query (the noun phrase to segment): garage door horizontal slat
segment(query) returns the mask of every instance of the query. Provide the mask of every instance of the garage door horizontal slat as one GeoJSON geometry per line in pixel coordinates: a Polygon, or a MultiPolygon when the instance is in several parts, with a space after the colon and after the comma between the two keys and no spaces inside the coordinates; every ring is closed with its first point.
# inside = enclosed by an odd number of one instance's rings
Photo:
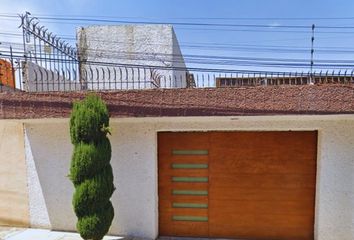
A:
{"type": "Polygon", "coordinates": [[[209,177],[202,176],[204,177],[187,176],[189,177],[184,176],[180,177],[173,176],[172,179],[173,182],[177,182],[192,183],[196,183],[203,182],[207,183],[209,181],[208,178],[209,177]]]}
{"type": "Polygon", "coordinates": [[[206,203],[189,203],[191,202],[185,203],[177,202],[173,202],[172,205],[173,208],[208,208],[208,204],[206,203]]]}
{"type": "Polygon", "coordinates": [[[207,169],[160,169],[159,172],[160,176],[164,178],[170,178],[174,176],[179,177],[208,177],[209,174],[207,169]]]}
{"type": "Polygon", "coordinates": [[[261,214],[274,215],[304,215],[313,216],[308,210],[309,208],[313,208],[313,203],[309,203],[301,201],[283,201],[285,200],[279,201],[270,200],[266,201],[259,201],[255,202],[251,201],[245,202],[244,200],[236,201],[237,200],[231,201],[226,200],[222,201],[212,201],[211,199],[210,203],[213,208],[218,209],[217,214],[229,214],[230,212],[238,214],[250,213],[251,214],[258,214],[263,215],[261,214]]]}
{"type": "Polygon", "coordinates": [[[298,199],[301,199],[301,201],[311,202],[314,198],[314,189],[291,189],[288,191],[285,189],[276,189],[278,188],[271,189],[253,188],[255,189],[243,188],[209,188],[209,200],[236,200],[241,201],[239,200],[250,201],[263,201],[267,200],[280,201],[290,201],[298,199]]]}
{"type": "Polygon", "coordinates": [[[202,208],[174,208],[170,206],[166,206],[164,209],[164,214],[161,216],[164,216],[168,214],[173,215],[177,215],[194,216],[208,216],[208,209],[202,208]]]}
{"type": "Polygon", "coordinates": [[[187,185],[188,187],[188,189],[208,189],[208,183],[204,182],[192,183],[188,183],[188,185],[185,184],[187,183],[179,182],[166,181],[160,184],[159,189],[161,189],[161,191],[176,189],[185,189],[187,185]]]}
{"type": "Polygon", "coordinates": [[[210,152],[206,149],[172,149],[172,155],[208,155],[209,153],[210,152]]]}
{"type": "Polygon", "coordinates": [[[159,196],[159,205],[161,201],[176,202],[183,202],[200,203],[198,202],[207,203],[208,201],[208,196],[206,195],[168,195],[164,196],[162,194],[160,198],[159,196]]]}
{"type": "Polygon", "coordinates": [[[172,169],[208,169],[208,164],[198,163],[172,163],[172,169]]]}
{"type": "Polygon", "coordinates": [[[208,222],[204,222],[182,221],[172,221],[172,217],[170,215],[169,217],[159,218],[159,221],[165,223],[159,229],[159,234],[162,236],[173,236],[192,237],[207,237],[209,232],[209,228],[208,222]]]}
{"type": "Polygon", "coordinates": [[[266,163],[259,164],[252,166],[251,162],[256,160],[248,160],[249,163],[245,164],[239,163],[234,163],[234,161],[229,161],[230,163],[225,159],[217,160],[222,162],[224,166],[218,167],[214,165],[210,167],[210,172],[213,174],[224,174],[226,173],[231,175],[234,174],[313,174],[315,171],[315,165],[311,164],[304,164],[298,163],[298,167],[294,164],[285,164],[276,166],[276,167],[266,163]]]}
{"type": "Polygon", "coordinates": [[[267,189],[272,189],[276,188],[281,189],[297,189],[295,188],[303,189],[305,188],[314,189],[315,178],[313,174],[274,174],[268,173],[270,174],[235,174],[221,175],[209,177],[209,183],[212,184],[213,188],[253,188],[258,189],[262,188],[267,189]],[[247,181],[244,180],[247,179],[247,181]]]}
{"type": "Polygon", "coordinates": [[[178,164],[208,164],[208,156],[202,156],[204,157],[196,156],[190,156],[192,157],[184,156],[182,159],[182,157],[164,156],[165,160],[166,159],[163,163],[159,164],[159,168],[168,169],[172,168],[172,165],[173,163],[178,164]]]}

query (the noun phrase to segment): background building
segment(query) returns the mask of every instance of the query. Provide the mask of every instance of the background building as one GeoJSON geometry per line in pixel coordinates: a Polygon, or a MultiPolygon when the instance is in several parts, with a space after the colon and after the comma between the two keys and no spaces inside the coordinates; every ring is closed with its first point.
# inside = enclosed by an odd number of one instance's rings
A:
{"type": "Polygon", "coordinates": [[[186,87],[186,66],[174,31],[172,25],[117,25],[113,26],[91,26],[83,28],[79,28],[77,32],[78,50],[81,73],[84,82],[87,82],[87,89],[136,89],[165,88],[186,87]]]}

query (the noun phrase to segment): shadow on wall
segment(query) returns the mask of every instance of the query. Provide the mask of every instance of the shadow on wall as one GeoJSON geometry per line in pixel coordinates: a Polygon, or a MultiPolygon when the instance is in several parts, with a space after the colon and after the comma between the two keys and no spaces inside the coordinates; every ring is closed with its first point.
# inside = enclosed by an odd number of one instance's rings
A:
{"type": "Polygon", "coordinates": [[[47,217],[47,221],[39,223],[45,225],[40,227],[52,228],[54,230],[64,230],[75,231],[76,217],[72,210],[71,199],[65,196],[72,196],[73,192],[73,187],[68,177],[68,168],[70,161],[72,147],[65,134],[59,134],[65,131],[62,126],[42,124],[40,128],[36,128],[29,124],[25,126],[28,139],[28,146],[32,152],[26,149],[26,153],[32,153],[33,158],[32,162],[30,154],[26,155],[29,169],[29,182],[31,219],[32,220],[47,217]],[[58,127],[62,130],[59,132],[53,129],[58,127]],[[30,200],[39,200],[35,203],[30,200]]]}
{"type": "MultiPolygon", "coordinates": [[[[115,212],[115,216],[108,234],[114,235],[156,238],[156,203],[155,199],[156,183],[154,175],[155,171],[155,153],[151,143],[154,138],[153,133],[145,147],[135,141],[139,139],[146,142],[146,139],[139,134],[146,134],[143,129],[137,127],[113,125],[111,138],[112,150],[112,157],[111,162],[114,173],[114,183],[117,189],[111,199],[115,212]]],[[[56,230],[76,231],[76,225],[77,219],[72,208],[72,199],[74,188],[68,176],[73,147],[70,141],[68,122],[54,123],[29,123],[25,125],[28,138],[32,152],[35,168],[31,171],[36,171],[33,175],[38,174],[38,187],[42,191],[33,191],[29,194],[43,195],[29,198],[43,199],[43,207],[37,207],[37,211],[32,211],[31,219],[35,219],[44,215],[39,211],[47,211],[48,221],[46,227],[56,230]]]]}

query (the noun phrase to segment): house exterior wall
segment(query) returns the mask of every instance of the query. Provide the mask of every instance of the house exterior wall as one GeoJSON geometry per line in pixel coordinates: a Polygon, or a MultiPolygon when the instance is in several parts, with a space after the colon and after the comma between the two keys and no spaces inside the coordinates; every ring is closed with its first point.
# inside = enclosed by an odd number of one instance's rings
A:
{"type": "MultiPolygon", "coordinates": [[[[228,131],[261,131],[318,130],[318,140],[317,184],[316,195],[315,224],[315,240],[352,240],[354,236],[354,169],[354,115],[336,115],[334,116],[303,116],[207,117],[135,118],[111,119],[112,134],[111,139],[113,153],[111,162],[114,171],[116,190],[112,197],[112,201],[115,208],[115,215],[110,232],[114,234],[154,238],[158,237],[157,149],[157,131],[209,131],[213,130],[228,131]]],[[[72,149],[69,137],[68,119],[43,119],[41,120],[28,120],[24,122],[45,204],[47,209],[51,228],[59,230],[74,230],[76,219],[71,207],[71,201],[73,190],[73,186],[67,177],[72,149]]],[[[0,121],[1,125],[6,121],[0,121]]]]}
{"type": "Polygon", "coordinates": [[[174,67],[179,67],[186,68],[183,60],[176,36],[171,25],[118,25],[114,26],[91,26],[77,29],[78,47],[81,62],[81,75],[86,79],[88,89],[146,89],[159,87],[166,88],[180,87],[185,86],[185,76],[186,70],[173,70],[174,67]],[[174,78],[178,76],[184,76],[184,80],[174,78]],[[180,56],[174,57],[173,53],[179,53],[180,56]],[[175,62],[176,58],[178,58],[178,63],[175,62]],[[115,68],[112,64],[118,65],[115,68]]]}
{"type": "Polygon", "coordinates": [[[28,208],[28,197],[26,173],[26,167],[24,145],[23,124],[20,122],[9,122],[0,121],[0,225],[13,226],[28,227],[30,224],[28,208]]]}

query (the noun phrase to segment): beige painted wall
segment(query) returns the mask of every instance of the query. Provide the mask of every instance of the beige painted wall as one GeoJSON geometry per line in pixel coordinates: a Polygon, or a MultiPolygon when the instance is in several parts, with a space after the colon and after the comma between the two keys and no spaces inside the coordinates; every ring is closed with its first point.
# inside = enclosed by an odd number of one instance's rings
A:
{"type": "Polygon", "coordinates": [[[23,124],[20,122],[9,122],[0,121],[0,225],[21,226],[28,227],[29,225],[28,196],[26,174],[26,168],[24,148],[24,143],[23,124]]]}
{"type": "MultiPolygon", "coordinates": [[[[354,115],[336,116],[292,116],[246,117],[209,117],[171,118],[140,118],[112,119],[111,125],[113,129],[111,139],[113,149],[112,162],[117,190],[113,195],[112,200],[116,215],[111,228],[111,233],[152,238],[158,237],[158,203],[157,180],[157,131],[204,131],[213,130],[248,131],[277,130],[281,131],[296,130],[318,130],[318,167],[317,176],[315,232],[316,240],[354,240],[354,115]]],[[[68,119],[28,120],[24,121],[39,181],[42,191],[34,191],[29,193],[34,194],[42,193],[45,207],[49,217],[48,225],[55,229],[75,230],[76,218],[71,208],[71,202],[73,187],[67,176],[72,148],[69,137],[68,119]]],[[[33,211],[31,219],[35,218],[37,213],[33,211]]]]}
{"type": "MultiPolygon", "coordinates": [[[[156,202],[156,164],[155,133],[144,125],[135,126],[124,131],[125,126],[113,124],[114,128],[111,138],[112,148],[112,159],[111,161],[114,172],[115,185],[117,189],[111,199],[115,209],[115,215],[110,232],[113,234],[142,236],[152,238],[156,235],[156,221],[157,217],[156,202]],[[135,144],[136,140],[141,138],[141,133],[150,133],[143,137],[147,144],[139,145],[135,144]]],[[[35,188],[41,188],[45,204],[42,209],[48,209],[49,222],[45,225],[57,230],[75,230],[76,218],[73,212],[71,202],[72,196],[74,189],[72,184],[67,177],[69,169],[72,147],[69,137],[69,128],[67,120],[66,122],[46,123],[47,122],[33,123],[26,123],[25,126],[38,176],[40,187],[32,187],[35,188]]],[[[35,219],[36,217],[30,216],[35,219]]]]}

